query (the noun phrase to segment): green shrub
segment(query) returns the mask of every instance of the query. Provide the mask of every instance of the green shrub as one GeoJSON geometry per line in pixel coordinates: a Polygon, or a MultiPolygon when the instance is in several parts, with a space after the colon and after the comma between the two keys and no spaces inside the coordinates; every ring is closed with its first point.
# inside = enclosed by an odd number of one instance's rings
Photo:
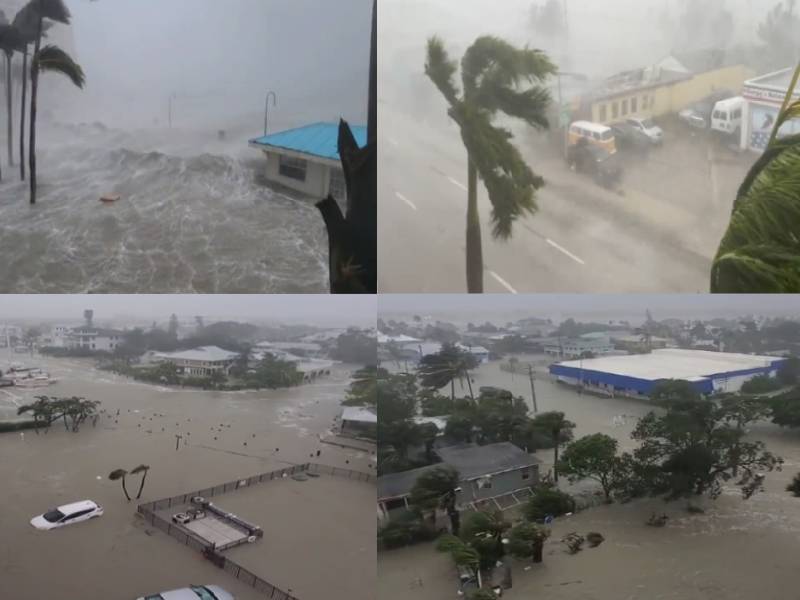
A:
{"type": "Polygon", "coordinates": [[[421,542],[430,541],[436,538],[437,534],[434,528],[426,522],[418,512],[409,510],[393,516],[392,520],[378,530],[378,542],[386,549],[398,548],[421,542]]]}
{"type": "Polygon", "coordinates": [[[779,379],[767,376],[768,375],[759,375],[743,383],[741,388],[741,392],[747,394],[761,394],[771,392],[781,388],[782,385],[779,379]]]}
{"type": "Polygon", "coordinates": [[[557,517],[575,510],[575,502],[570,495],[554,488],[546,487],[539,487],[534,491],[534,495],[529,499],[523,510],[526,518],[531,521],[542,521],[545,517],[549,515],[557,517]]]}

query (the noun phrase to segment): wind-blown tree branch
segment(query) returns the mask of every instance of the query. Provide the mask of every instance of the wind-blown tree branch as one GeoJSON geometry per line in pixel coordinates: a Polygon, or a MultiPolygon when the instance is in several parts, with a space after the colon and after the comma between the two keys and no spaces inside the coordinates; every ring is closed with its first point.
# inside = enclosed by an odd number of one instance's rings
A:
{"type": "Polygon", "coordinates": [[[710,288],[712,293],[790,293],[800,291],[800,238],[796,234],[800,220],[800,133],[778,138],[778,132],[785,123],[800,116],[800,101],[790,102],[800,74],[800,65],[797,66],[766,149],[750,170],[738,191],[728,229],[721,241],[712,266],[710,288]]]}
{"type": "Polygon", "coordinates": [[[464,55],[461,62],[462,91],[458,90],[454,80],[458,68],[456,62],[450,58],[440,38],[434,36],[428,40],[425,72],[447,101],[449,116],[458,124],[467,153],[468,167],[468,189],[466,235],[466,272],[468,293],[483,293],[483,265],[480,221],[477,197],[478,177],[484,182],[492,207],[493,237],[504,240],[511,237],[513,224],[520,216],[536,213],[535,192],[544,185],[544,180],[530,169],[515,146],[511,142],[512,132],[492,125],[492,121],[497,112],[519,119],[538,129],[547,129],[548,123],[545,113],[550,100],[549,91],[540,84],[557,69],[543,51],[528,48],[518,49],[498,37],[484,36],[477,39],[464,55]]]}
{"type": "Polygon", "coordinates": [[[615,474],[618,473],[619,460],[616,456],[618,441],[604,434],[597,433],[580,438],[569,444],[563,452],[559,465],[559,472],[567,476],[570,482],[574,482],[584,479],[593,479],[601,485],[606,501],[610,501],[612,489],[615,482],[615,474]]]}
{"type": "Polygon", "coordinates": [[[472,354],[451,344],[444,344],[438,353],[423,356],[419,362],[418,371],[421,383],[424,387],[432,389],[439,389],[449,384],[451,388],[451,400],[455,398],[454,386],[455,380],[467,381],[471,400],[474,398],[469,371],[478,366],[478,361],[472,354]]]}
{"type": "Polygon", "coordinates": [[[78,87],[82,88],[84,81],[83,73],[79,66],[64,52],[51,45],[43,57],[41,44],[45,29],[45,19],[64,24],[69,24],[71,17],[70,13],[63,0],[30,0],[29,5],[36,18],[36,32],[31,70],[30,126],[29,153],[30,187],[30,203],[35,205],[36,197],[36,125],[38,102],[38,93],[39,75],[42,70],[49,70],[59,72],[69,77],[78,87]]]}
{"type": "Polygon", "coordinates": [[[377,65],[377,2],[374,2],[370,56],[370,75],[368,109],[367,145],[360,149],[347,123],[342,120],[339,127],[338,148],[342,164],[347,193],[347,208],[344,216],[336,200],[330,195],[317,204],[325,223],[329,239],[329,284],[331,293],[377,293],[377,65]]]}

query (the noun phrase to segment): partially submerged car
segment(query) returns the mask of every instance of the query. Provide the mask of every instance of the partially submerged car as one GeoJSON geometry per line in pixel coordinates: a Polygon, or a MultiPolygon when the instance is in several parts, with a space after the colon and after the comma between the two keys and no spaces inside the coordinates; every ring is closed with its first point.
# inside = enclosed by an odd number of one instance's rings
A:
{"type": "Polygon", "coordinates": [[[30,521],[31,525],[40,530],[48,530],[95,518],[103,515],[103,507],[90,500],[84,500],[78,502],[62,505],[34,518],[30,521]]]}
{"type": "Polygon", "coordinates": [[[138,598],[137,600],[231,600],[235,600],[234,596],[219,586],[213,585],[204,585],[202,586],[192,585],[187,587],[159,593],[138,598]]]}
{"type": "Polygon", "coordinates": [[[619,163],[619,158],[617,154],[611,154],[607,151],[591,144],[580,142],[568,148],[567,155],[567,162],[570,168],[579,173],[583,173],[591,176],[597,184],[607,188],[612,188],[620,181],[622,174],[622,169],[619,163]]]}

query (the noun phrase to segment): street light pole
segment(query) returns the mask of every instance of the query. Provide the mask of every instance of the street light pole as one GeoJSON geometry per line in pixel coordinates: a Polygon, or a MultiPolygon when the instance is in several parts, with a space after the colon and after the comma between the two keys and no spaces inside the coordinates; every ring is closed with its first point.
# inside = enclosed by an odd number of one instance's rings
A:
{"type": "Polygon", "coordinates": [[[264,132],[264,136],[266,136],[268,131],[268,116],[269,100],[271,96],[273,100],[273,107],[275,107],[277,102],[277,97],[275,91],[268,91],[266,98],[265,111],[264,132]]]}

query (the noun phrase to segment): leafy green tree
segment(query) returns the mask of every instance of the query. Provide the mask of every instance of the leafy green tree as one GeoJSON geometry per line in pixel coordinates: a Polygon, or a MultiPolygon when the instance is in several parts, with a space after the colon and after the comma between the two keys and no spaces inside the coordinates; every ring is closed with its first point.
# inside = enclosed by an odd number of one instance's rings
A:
{"type": "Polygon", "coordinates": [[[351,329],[346,332],[338,336],[335,347],[331,350],[331,357],[335,360],[339,360],[346,363],[366,365],[376,364],[377,358],[377,341],[376,337],[356,329],[351,329]]]}
{"type": "Polygon", "coordinates": [[[449,415],[453,413],[455,404],[452,399],[440,394],[435,390],[426,389],[421,392],[420,397],[421,411],[424,416],[438,416],[449,415]]]}
{"type": "Polygon", "coordinates": [[[631,436],[641,444],[633,453],[631,463],[637,479],[650,494],[664,496],[669,500],[707,494],[714,499],[721,491],[721,483],[733,479],[740,470],[743,474],[737,483],[745,499],[760,489],[763,473],[781,467],[782,459],[765,450],[764,442],[744,440],[745,428],[757,412],[749,407],[737,406],[733,400],[719,405],[699,397],[690,387],[684,397],[675,396],[663,404],[664,414],[649,413],[639,421],[631,436]]]}
{"type": "Polygon", "coordinates": [[[388,549],[397,548],[410,545],[417,542],[430,541],[436,538],[437,534],[436,530],[422,518],[418,511],[407,510],[397,514],[393,514],[392,519],[378,529],[378,543],[388,549]]]}
{"type": "Polygon", "coordinates": [[[747,381],[742,384],[740,391],[745,394],[762,394],[771,392],[780,389],[782,386],[781,382],[775,377],[771,377],[767,375],[758,375],[747,381]]]}
{"type": "Polygon", "coordinates": [[[364,367],[354,373],[345,400],[341,403],[345,406],[366,406],[375,407],[377,404],[377,399],[378,381],[387,379],[390,373],[385,369],[373,365],[364,367]]]}
{"type": "Polygon", "coordinates": [[[501,510],[489,512],[481,511],[469,513],[460,529],[459,536],[471,546],[477,550],[480,556],[480,568],[484,570],[492,568],[505,554],[505,548],[503,542],[503,538],[506,531],[511,528],[511,523],[506,520],[501,510]]]}
{"type": "Polygon", "coordinates": [[[423,513],[431,513],[437,509],[445,507],[452,497],[455,489],[458,485],[459,477],[458,471],[448,465],[441,465],[423,472],[417,479],[410,493],[409,503],[423,513]]]}
{"type": "Polygon", "coordinates": [[[523,522],[511,529],[509,536],[509,543],[508,547],[510,554],[520,559],[530,558],[535,563],[541,563],[543,559],[543,547],[546,540],[550,535],[549,530],[539,526],[532,522],[523,522]]]}
{"type": "Polygon", "coordinates": [[[477,579],[480,566],[480,556],[477,550],[455,535],[449,534],[443,534],[437,541],[436,547],[438,551],[450,553],[453,560],[457,566],[469,569],[472,573],[474,578],[477,579]]]}
{"type": "Polygon", "coordinates": [[[552,440],[554,451],[553,473],[555,482],[558,482],[558,469],[559,461],[558,456],[559,446],[565,442],[571,440],[573,435],[572,431],[576,424],[566,419],[563,412],[555,411],[551,411],[538,414],[534,417],[532,427],[541,431],[549,435],[552,440]]]}
{"type": "Polygon", "coordinates": [[[800,42],[797,38],[796,32],[800,29],[800,17],[796,10],[796,0],[784,0],[773,6],[768,12],[763,22],[758,25],[757,34],[763,45],[761,55],[765,68],[779,69],[788,64],[793,64],[800,60],[800,42]]]}
{"type": "Polygon", "coordinates": [[[800,427],[800,391],[796,388],[790,391],[777,396],[769,400],[770,415],[773,423],[777,424],[784,427],[800,427]]]}
{"type": "Polygon", "coordinates": [[[559,464],[559,470],[562,474],[567,476],[570,482],[574,482],[584,479],[592,479],[600,483],[607,501],[611,499],[611,494],[615,481],[615,475],[619,468],[619,460],[617,456],[618,441],[607,435],[598,433],[579,438],[568,445],[564,451],[559,464]]]}
{"type": "Polygon", "coordinates": [[[471,293],[483,293],[483,265],[480,222],[478,208],[478,176],[484,182],[492,207],[493,234],[495,238],[507,239],[511,236],[513,223],[518,217],[536,212],[535,192],[544,185],[543,179],[532,171],[511,141],[512,132],[493,125],[493,118],[499,112],[518,119],[537,129],[548,128],[546,111],[551,99],[548,90],[541,84],[557,70],[543,51],[526,48],[519,49],[496,37],[484,36],[477,39],[461,59],[462,91],[458,90],[454,78],[459,66],[449,56],[442,41],[437,37],[429,38],[425,72],[442,94],[449,105],[448,114],[460,128],[468,159],[467,187],[468,191],[466,237],[466,252],[467,290],[471,293]]]}
{"type": "Polygon", "coordinates": [[[798,383],[798,378],[800,375],[800,358],[793,356],[789,356],[780,366],[778,370],[777,377],[781,384],[786,385],[794,385],[798,383]]]}

